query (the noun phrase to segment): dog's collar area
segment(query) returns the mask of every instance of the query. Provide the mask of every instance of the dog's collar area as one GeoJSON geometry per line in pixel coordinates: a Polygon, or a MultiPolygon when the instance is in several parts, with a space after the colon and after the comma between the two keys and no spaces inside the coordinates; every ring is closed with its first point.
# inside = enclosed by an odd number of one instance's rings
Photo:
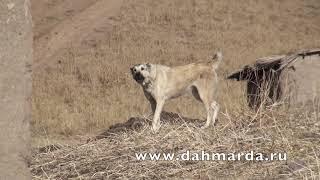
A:
{"type": "Polygon", "coordinates": [[[145,79],[147,80],[143,81],[141,85],[145,88],[143,89],[150,89],[152,86],[152,81],[150,80],[145,79]]]}

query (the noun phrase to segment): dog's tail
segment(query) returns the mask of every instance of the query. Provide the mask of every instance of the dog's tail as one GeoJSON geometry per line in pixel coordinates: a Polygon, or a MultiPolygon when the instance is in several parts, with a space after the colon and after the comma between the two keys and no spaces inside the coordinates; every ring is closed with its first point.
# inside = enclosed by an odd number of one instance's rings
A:
{"type": "Polygon", "coordinates": [[[213,56],[212,60],[216,62],[213,63],[213,69],[217,69],[219,66],[223,58],[222,52],[220,51],[219,51],[213,56]]]}

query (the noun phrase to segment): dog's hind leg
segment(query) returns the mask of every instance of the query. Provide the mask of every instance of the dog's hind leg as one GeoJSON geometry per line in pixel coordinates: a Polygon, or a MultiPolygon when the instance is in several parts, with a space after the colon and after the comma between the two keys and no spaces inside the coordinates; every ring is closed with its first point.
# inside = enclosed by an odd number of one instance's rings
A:
{"type": "Polygon", "coordinates": [[[211,120],[212,122],[212,116],[213,118],[212,113],[212,111],[210,105],[209,104],[204,102],[205,107],[207,112],[207,117],[205,125],[201,127],[204,129],[208,127],[209,127],[211,120]]]}
{"type": "Polygon", "coordinates": [[[213,109],[212,124],[214,125],[219,111],[220,109],[220,105],[215,101],[214,100],[211,104],[211,108],[213,109]]]}
{"type": "Polygon", "coordinates": [[[157,102],[155,111],[152,124],[152,129],[155,133],[156,132],[159,130],[160,126],[160,117],[163,107],[165,100],[161,99],[162,100],[158,100],[157,102]]]}
{"type": "Polygon", "coordinates": [[[203,129],[209,127],[210,124],[212,120],[213,115],[211,114],[213,113],[212,110],[209,100],[208,95],[204,90],[204,89],[201,88],[200,84],[198,84],[192,87],[192,93],[196,99],[202,102],[203,103],[206,110],[207,114],[206,122],[204,126],[202,126],[203,129]]]}

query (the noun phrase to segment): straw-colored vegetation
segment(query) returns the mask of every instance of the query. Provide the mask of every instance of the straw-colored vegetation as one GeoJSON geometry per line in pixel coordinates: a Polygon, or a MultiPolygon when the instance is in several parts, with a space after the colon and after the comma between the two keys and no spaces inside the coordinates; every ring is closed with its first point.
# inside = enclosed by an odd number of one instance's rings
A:
{"type": "MultiPolygon", "coordinates": [[[[231,179],[284,179],[288,178],[299,179],[319,179],[319,160],[320,130],[319,118],[313,108],[309,113],[294,109],[301,114],[288,114],[283,112],[271,111],[255,114],[238,113],[223,115],[225,122],[219,123],[216,127],[205,130],[199,128],[200,121],[181,117],[176,114],[167,114],[159,133],[153,135],[147,122],[140,130],[123,129],[119,127],[115,129],[126,131],[114,131],[106,138],[75,146],[56,145],[43,148],[34,157],[30,168],[34,178],[63,179],[72,178],[95,179],[162,179],[175,178],[206,179],[224,178],[231,179]],[[209,160],[201,161],[201,151],[211,154],[212,153],[250,153],[248,152],[260,153],[269,158],[271,153],[282,153],[282,159],[285,152],[287,160],[283,161],[247,161],[242,157],[240,161],[216,161],[209,160]],[[151,161],[148,157],[146,161],[138,161],[135,153],[172,153],[176,155],[173,161],[164,161],[162,156],[161,161],[151,161]],[[189,161],[176,160],[175,158],[187,152],[194,153],[199,153],[199,160],[189,161]]],[[[196,156],[190,155],[190,159],[196,156]]]]}
{"type": "MultiPolygon", "coordinates": [[[[225,56],[219,72],[221,83],[218,101],[222,107],[216,127],[202,130],[197,127],[197,123],[164,124],[158,134],[152,134],[148,125],[144,126],[143,130],[123,133],[108,139],[104,139],[79,146],[66,147],[53,152],[35,155],[31,166],[34,177],[53,178],[105,176],[111,178],[154,178],[187,177],[200,178],[221,177],[266,178],[286,176],[319,178],[320,168],[319,155],[319,106],[314,105],[308,112],[299,111],[299,116],[278,108],[254,113],[246,107],[244,84],[223,80],[228,73],[257,58],[274,54],[281,54],[299,49],[319,47],[320,41],[320,3],[315,0],[302,1],[298,0],[267,1],[243,0],[166,0],[160,1],[128,0],[123,2],[120,13],[110,19],[108,25],[110,30],[101,38],[93,42],[86,42],[86,48],[77,48],[77,44],[63,49],[49,60],[51,64],[35,69],[33,77],[33,111],[32,132],[34,137],[87,135],[107,128],[116,123],[123,122],[134,116],[144,117],[150,113],[150,109],[141,89],[132,79],[129,73],[129,67],[134,64],[144,62],[159,63],[171,66],[206,60],[217,50],[221,50],[225,56]],[[205,162],[143,162],[135,161],[132,157],[136,151],[151,152],[159,151],[164,152],[173,151],[177,153],[186,150],[200,150],[225,152],[261,151],[266,153],[273,152],[287,152],[289,157],[287,162],[205,162]]],[[[186,117],[205,119],[205,112],[201,104],[189,96],[167,102],[164,110],[178,113],[186,117]]],[[[96,33],[104,30],[98,29],[96,33]]]]}

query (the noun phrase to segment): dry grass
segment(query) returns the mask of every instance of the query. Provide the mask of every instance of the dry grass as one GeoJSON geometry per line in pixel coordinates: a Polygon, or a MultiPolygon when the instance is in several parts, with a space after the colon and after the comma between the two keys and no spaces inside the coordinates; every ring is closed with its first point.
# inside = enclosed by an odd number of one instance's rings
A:
{"type": "MultiPolygon", "coordinates": [[[[148,105],[139,86],[131,79],[128,69],[132,64],[144,62],[159,63],[169,65],[179,65],[206,59],[219,49],[223,51],[225,59],[219,74],[222,80],[220,102],[224,108],[230,112],[242,111],[245,102],[243,98],[244,88],[237,83],[230,83],[223,80],[226,74],[245,63],[250,62],[258,57],[287,52],[293,50],[314,47],[320,44],[320,31],[318,26],[320,21],[319,6],[318,1],[219,1],[184,1],[180,0],[155,2],[139,0],[125,2],[122,8],[121,15],[113,18],[113,30],[100,41],[90,48],[78,50],[75,46],[64,50],[51,59],[57,62],[34,72],[33,81],[33,131],[37,131],[37,134],[54,134],[71,135],[94,131],[102,127],[106,127],[135,115],[143,115],[149,112],[148,105]]],[[[192,117],[204,118],[204,110],[196,101],[188,97],[172,101],[166,105],[165,109],[192,117]]]]}
{"type": "MultiPolygon", "coordinates": [[[[221,79],[220,95],[218,101],[222,107],[217,127],[201,131],[195,123],[164,124],[158,134],[152,134],[147,124],[142,131],[130,131],[105,139],[78,146],[64,147],[57,151],[36,154],[30,164],[35,179],[40,178],[65,179],[69,177],[87,178],[91,177],[132,178],[162,179],[167,178],[199,178],[228,177],[249,179],[292,177],[315,179],[319,178],[319,135],[319,108],[314,107],[309,113],[302,111],[299,116],[282,109],[262,111],[256,114],[247,109],[244,94],[245,88],[242,84],[224,80],[226,74],[241,66],[260,57],[301,49],[317,47],[320,43],[320,2],[315,0],[300,1],[296,0],[268,1],[241,0],[237,1],[227,0],[208,1],[204,0],[165,0],[161,1],[131,0],[124,3],[120,15],[112,18],[113,30],[106,35],[104,39],[91,43],[89,49],[77,49],[76,45],[62,51],[53,58],[55,62],[34,72],[33,83],[33,114],[32,131],[35,137],[49,137],[54,135],[73,136],[93,133],[134,116],[142,117],[149,113],[150,109],[139,86],[131,78],[128,70],[131,65],[143,62],[159,63],[169,65],[180,65],[207,59],[217,50],[222,50],[224,54],[224,61],[219,72],[221,79]],[[240,161],[236,162],[191,162],[187,161],[159,162],[146,161],[140,162],[133,159],[134,152],[182,152],[188,149],[194,151],[200,150],[224,152],[260,151],[265,152],[288,152],[289,160],[285,162],[274,161],[265,163],[240,161]],[[302,163],[302,167],[296,168],[293,162],[302,163]]],[[[165,106],[165,110],[179,113],[186,117],[205,119],[205,113],[202,105],[191,97],[186,96],[169,102],[165,106]]]]}
{"type": "Polygon", "coordinates": [[[257,114],[238,114],[234,116],[227,114],[221,115],[229,121],[220,123],[214,128],[203,130],[199,128],[199,122],[174,115],[164,118],[163,126],[158,134],[152,134],[149,125],[145,124],[140,131],[133,131],[119,132],[107,138],[75,146],[63,146],[60,150],[43,152],[35,155],[30,166],[34,179],[44,178],[53,179],[65,179],[69,178],[92,179],[166,179],[170,178],[179,179],[208,179],[217,178],[240,179],[316,179],[320,178],[319,160],[320,130],[319,118],[313,111],[296,114],[289,114],[272,110],[257,114]],[[135,153],[168,153],[181,154],[188,150],[194,153],[204,150],[208,153],[243,153],[252,151],[262,153],[266,155],[270,153],[287,153],[287,161],[218,161],[153,161],[149,160],[143,161],[136,160],[135,153]],[[300,121],[301,117],[306,121],[300,121]]]}

